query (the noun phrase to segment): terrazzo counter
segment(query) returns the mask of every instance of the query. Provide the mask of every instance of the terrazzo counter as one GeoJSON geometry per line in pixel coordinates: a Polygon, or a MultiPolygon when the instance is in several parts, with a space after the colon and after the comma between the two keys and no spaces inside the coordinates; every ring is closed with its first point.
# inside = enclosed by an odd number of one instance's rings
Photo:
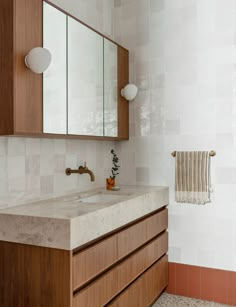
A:
{"type": "Polygon", "coordinates": [[[121,187],[121,191],[108,191],[102,188],[58,198],[36,202],[32,203],[0,210],[0,241],[6,241],[62,249],[67,250],[71,250],[123,226],[152,212],[168,204],[169,198],[169,194],[168,187],[136,186],[121,187]]]}

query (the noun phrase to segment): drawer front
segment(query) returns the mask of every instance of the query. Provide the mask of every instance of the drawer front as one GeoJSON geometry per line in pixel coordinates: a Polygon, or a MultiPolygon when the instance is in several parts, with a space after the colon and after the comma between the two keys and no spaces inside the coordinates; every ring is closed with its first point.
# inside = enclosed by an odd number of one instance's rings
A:
{"type": "Polygon", "coordinates": [[[165,209],[151,216],[146,220],[147,226],[147,240],[149,240],[163,231],[168,228],[168,209],[165,208],[165,209]]]}
{"type": "Polygon", "coordinates": [[[144,220],[124,230],[117,234],[118,246],[118,258],[120,259],[133,251],[146,242],[146,220],[144,220]]]}
{"type": "Polygon", "coordinates": [[[79,307],[83,306],[90,307],[99,307],[104,305],[107,303],[127,286],[150,266],[165,253],[167,252],[168,240],[168,234],[164,233],[159,237],[155,239],[134,254],[106,273],[93,283],[89,286],[74,296],[73,303],[73,307],[79,307]]]}
{"type": "Polygon", "coordinates": [[[72,277],[73,291],[79,287],[92,278],[103,271],[114,263],[117,259],[117,236],[115,235],[103,240],[96,244],[74,255],[72,259],[72,277]]]}
{"type": "Polygon", "coordinates": [[[136,306],[146,307],[150,306],[153,302],[161,293],[168,284],[168,258],[166,255],[157,262],[147,271],[142,275],[132,284],[114,300],[105,306],[120,307],[138,307],[136,306]]]}
{"type": "Polygon", "coordinates": [[[118,258],[120,259],[133,251],[142,245],[147,241],[151,239],[156,236],[167,228],[168,224],[168,210],[164,209],[157,213],[130,227],[124,230],[117,234],[118,244],[118,258]]]}
{"type": "Polygon", "coordinates": [[[129,284],[162,256],[167,252],[168,248],[168,234],[166,232],[157,238],[152,241],[136,253],[131,256],[126,260],[124,261],[117,267],[118,271],[118,285],[120,285],[120,289],[125,287],[129,285],[129,284]]]}

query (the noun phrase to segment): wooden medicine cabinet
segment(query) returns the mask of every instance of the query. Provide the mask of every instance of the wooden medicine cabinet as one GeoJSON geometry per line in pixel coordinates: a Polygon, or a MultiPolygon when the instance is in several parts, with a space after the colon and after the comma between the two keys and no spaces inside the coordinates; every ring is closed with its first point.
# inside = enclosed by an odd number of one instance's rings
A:
{"type": "Polygon", "coordinates": [[[1,43],[0,66],[1,70],[0,83],[0,135],[11,135],[91,139],[125,140],[129,138],[129,112],[128,103],[120,94],[122,88],[129,83],[129,57],[128,50],[117,44],[84,24],[74,17],[47,1],[37,0],[0,0],[0,18],[2,22],[1,33],[1,43]],[[49,49],[52,55],[52,61],[48,69],[43,75],[36,74],[26,67],[24,60],[30,50],[40,46],[49,49]]]}

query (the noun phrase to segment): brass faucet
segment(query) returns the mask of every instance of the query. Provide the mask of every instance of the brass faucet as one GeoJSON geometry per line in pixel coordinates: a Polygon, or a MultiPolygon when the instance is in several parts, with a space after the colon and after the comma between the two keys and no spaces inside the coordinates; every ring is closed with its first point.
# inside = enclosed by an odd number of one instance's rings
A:
{"type": "Polygon", "coordinates": [[[73,173],[83,174],[88,173],[90,175],[91,181],[95,181],[95,177],[93,172],[87,168],[89,167],[86,166],[86,162],[85,161],[84,166],[80,165],[78,169],[74,170],[70,168],[66,168],[65,172],[67,176],[68,175],[71,175],[73,173]]]}

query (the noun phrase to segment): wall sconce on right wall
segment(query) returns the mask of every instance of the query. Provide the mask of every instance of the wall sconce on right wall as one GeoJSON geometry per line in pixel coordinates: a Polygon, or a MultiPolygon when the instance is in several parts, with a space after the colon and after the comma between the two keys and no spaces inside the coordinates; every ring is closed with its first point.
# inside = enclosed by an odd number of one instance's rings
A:
{"type": "Polygon", "coordinates": [[[126,100],[130,101],[135,99],[137,95],[138,91],[138,87],[136,85],[132,84],[128,84],[122,89],[121,90],[121,96],[125,98],[126,100]]]}

